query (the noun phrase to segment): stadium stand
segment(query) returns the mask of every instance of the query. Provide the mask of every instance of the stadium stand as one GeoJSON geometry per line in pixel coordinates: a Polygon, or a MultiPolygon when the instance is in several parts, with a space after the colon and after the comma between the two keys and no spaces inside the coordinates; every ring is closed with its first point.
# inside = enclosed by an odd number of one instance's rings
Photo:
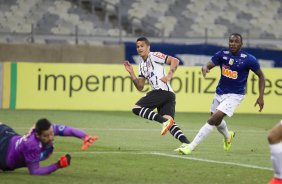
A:
{"type": "Polygon", "coordinates": [[[135,37],[142,34],[150,37],[178,39],[201,38],[224,38],[232,32],[239,32],[246,35],[251,39],[268,40],[255,45],[258,47],[265,47],[269,48],[282,49],[282,44],[272,43],[271,40],[282,40],[282,0],[271,0],[267,1],[261,0],[233,1],[217,0],[209,1],[187,0],[47,0],[8,0],[10,1],[0,0],[0,31],[1,37],[0,42],[16,43],[21,42],[29,42],[44,43],[61,42],[73,44],[78,43],[71,37],[78,36],[84,39],[79,43],[88,44],[99,44],[102,40],[86,39],[90,37],[103,37],[107,38],[128,37],[135,37]],[[60,36],[60,41],[56,41],[55,36],[60,36]],[[42,35],[48,36],[43,39],[42,35]],[[38,39],[33,38],[38,35],[38,39]]]}

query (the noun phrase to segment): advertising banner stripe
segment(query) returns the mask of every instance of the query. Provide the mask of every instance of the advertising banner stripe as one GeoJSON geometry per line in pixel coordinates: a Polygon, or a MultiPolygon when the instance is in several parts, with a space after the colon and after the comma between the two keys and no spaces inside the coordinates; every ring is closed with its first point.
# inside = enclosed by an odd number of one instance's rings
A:
{"type": "Polygon", "coordinates": [[[11,63],[11,79],[10,94],[10,109],[15,109],[16,107],[16,102],[17,86],[17,63],[11,63]]]}
{"type": "MultiPolygon", "coordinates": [[[[13,105],[17,109],[49,109],[72,110],[130,111],[134,103],[152,89],[149,84],[145,82],[144,91],[140,92],[135,88],[133,83],[123,65],[83,64],[49,63],[38,63],[18,62],[12,71],[17,71],[17,77],[13,75],[16,80],[11,83],[16,86],[17,93],[13,95],[13,105]]],[[[209,112],[210,108],[218,82],[221,75],[221,71],[219,67],[214,68],[206,77],[202,77],[201,66],[194,67],[180,66],[170,82],[170,83],[176,94],[176,106],[177,112],[209,112]]],[[[281,114],[282,112],[279,106],[282,102],[282,78],[281,74],[282,70],[277,68],[263,68],[266,77],[265,102],[264,114],[281,114]]],[[[253,106],[259,95],[258,84],[258,77],[252,72],[250,72],[246,90],[246,97],[236,112],[241,113],[259,113],[258,108],[253,106]]],[[[133,65],[134,70],[138,72],[138,65],[133,65]]],[[[166,67],[167,72],[170,67],[166,67]]]]}
{"type": "Polygon", "coordinates": [[[4,109],[8,109],[10,106],[10,78],[11,76],[10,63],[6,62],[4,63],[3,64],[3,86],[2,107],[4,109]]]}
{"type": "Polygon", "coordinates": [[[3,95],[3,63],[0,63],[0,110],[2,107],[2,101],[3,97],[2,99],[3,95]]]}

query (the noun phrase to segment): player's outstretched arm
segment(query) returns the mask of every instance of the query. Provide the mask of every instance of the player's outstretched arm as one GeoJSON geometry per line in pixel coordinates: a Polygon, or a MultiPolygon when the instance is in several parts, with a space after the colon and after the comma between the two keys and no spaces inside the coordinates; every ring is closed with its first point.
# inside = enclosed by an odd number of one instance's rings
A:
{"type": "Polygon", "coordinates": [[[130,76],[132,74],[136,75],[134,74],[134,70],[132,66],[129,61],[127,61],[127,60],[123,62],[125,68],[128,73],[129,71],[130,76]]]}
{"type": "Polygon", "coordinates": [[[124,61],[123,63],[125,67],[125,68],[129,73],[132,80],[137,90],[142,91],[144,87],[145,83],[145,78],[137,78],[137,76],[135,75],[132,65],[128,62],[130,61],[124,61]]]}
{"type": "Polygon", "coordinates": [[[83,130],[76,128],[68,126],[62,125],[57,125],[55,124],[53,125],[54,129],[54,133],[55,135],[66,136],[70,136],[78,138],[83,140],[82,150],[84,151],[85,150],[91,145],[98,139],[98,136],[93,136],[86,134],[83,130]]]}
{"type": "Polygon", "coordinates": [[[64,168],[70,166],[71,158],[72,157],[68,154],[65,155],[60,157],[60,159],[55,163],[45,167],[40,167],[40,166],[39,162],[34,162],[27,165],[29,172],[32,175],[46,175],[50,174],[55,171],[59,169],[64,168]]]}
{"type": "Polygon", "coordinates": [[[259,96],[256,101],[255,106],[258,105],[259,105],[259,111],[260,113],[263,109],[264,105],[264,98],[265,82],[265,78],[264,74],[260,68],[259,70],[255,72],[259,79],[259,96]]]}
{"type": "Polygon", "coordinates": [[[209,73],[212,68],[216,66],[215,65],[212,61],[209,61],[207,64],[202,67],[202,73],[204,77],[205,77],[207,73],[209,73]]]}
{"type": "Polygon", "coordinates": [[[27,165],[30,175],[46,175],[50,174],[55,171],[61,168],[64,168],[69,166],[70,164],[71,158],[72,157],[68,154],[65,155],[60,157],[60,159],[55,163],[48,166],[42,167],[40,167],[40,165],[39,161],[37,162],[32,162],[28,164],[27,165]]]}
{"type": "Polygon", "coordinates": [[[167,75],[166,76],[161,78],[160,80],[164,82],[165,83],[169,82],[172,78],[178,66],[180,61],[176,58],[171,56],[168,56],[166,63],[170,65],[170,69],[167,75]]]}

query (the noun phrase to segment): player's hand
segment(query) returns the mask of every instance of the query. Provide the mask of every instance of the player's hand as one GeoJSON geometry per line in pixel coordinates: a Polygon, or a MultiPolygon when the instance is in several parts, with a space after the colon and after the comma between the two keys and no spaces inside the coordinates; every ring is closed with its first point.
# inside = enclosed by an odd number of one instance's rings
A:
{"type": "Polygon", "coordinates": [[[57,163],[58,168],[64,168],[69,166],[71,162],[71,156],[68,154],[65,155],[60,157],[60,159],[57,163]]]}
{"type": "Polygon", "coordinates": [[[210,72],[210,71],[207,66],[203,66],[202,69],[202,73],[205,78],[206,74],[210,72]]]}
{"type": "Polygon", "coordinates": [[[165,76],[159,79],[161,80],[161,81],[165,83],[168,83],[171,79],[171,77],[169,76],[165,76]]]}
{"type": "Polygon", "coordinates": [[[260,109],[259,108],[259,112],[261,112],[264,106],[264,102],[263,97],[259,97],[256,101],[255,105],[254,105],[256,108],[256,105],[259,105],[260,109]]]}
{"type": "Polygon", "coordinates": [[[133,68],[131,64],[130,65],[129,60],[128,62],[127,60],[123,62],[124,65],[126,70],[130,73],[132,73],[133,72],[133,68]]]}
{"type": "Polygon", "coordinates": [[[98,136],[92,136],[86,135],[84,138],[82,148],[83,152],[84,151],[98,139],[98,136]]]}

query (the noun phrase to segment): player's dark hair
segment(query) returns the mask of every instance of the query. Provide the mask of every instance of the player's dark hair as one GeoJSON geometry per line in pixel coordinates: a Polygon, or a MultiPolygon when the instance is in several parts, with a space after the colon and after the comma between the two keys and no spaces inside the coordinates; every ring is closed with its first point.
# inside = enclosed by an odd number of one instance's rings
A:
{"type": "Polygon", "coordinates": [[[240,37],[241,41],[242,44],[243,42],[243,38],[241,34],[237,33],[232,33],[229,38],[232,36],[235,36],[240,37]]]}
{"type": "Polygon", "coordinates": [[[150,45],[150,44],[149,40],[145,37],[139,37],[136,42],[141,41],[143,41],[147,44],[145,45],[150,45]]]}
{"type": "Polygon", "coordinates": [[[45,118],[41,119],[40,118],[37,122],[35,126],[35,130],[38,135],[41,135],[42,132],[48,130],[51,126],[51,125],[50,121],[45,118]]]}

